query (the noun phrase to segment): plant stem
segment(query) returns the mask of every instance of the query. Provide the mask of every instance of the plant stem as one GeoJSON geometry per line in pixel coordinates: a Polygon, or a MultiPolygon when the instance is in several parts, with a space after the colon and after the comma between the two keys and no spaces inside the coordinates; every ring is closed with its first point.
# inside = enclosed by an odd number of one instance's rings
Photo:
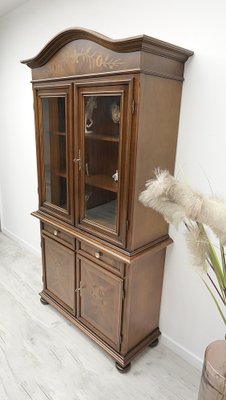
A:
{"type": "Polygon", "coordinates": [[[209,287],[208,285],[203,278],[202,279],[204,283],[211,295],[215,303],[222,318],[225,325],[226,327],[226,318],[225,318],[223,313],[213,293],[209,287]]]}
{"type": "Polygon", "coordinates": [[[224,295],[225,286],[224,283],[224,276],[216,253],[209,239],[204,227],[202,223],[197,222],[197,224],[200,230],[205,236],[207,240],[209,249],[209,255],[211,262],[212,265],[217,278],[222,295],[223,297],[224,295]]]}
{"type": "Polygon", "coordinates": [[[212,284],[217,292],[223,303],[225,306],[225,301],[223,297],[222,296],[222,295],[218,289],[216,285],[209,274],[207,272],[207,275],[212,284]]]}
{"type": "Polygon", "coordinates": [[[222,244],[221,245],[221,241],[220,244],[221,257],[222,263],[222,267],[224,275],[225,278],[226,276],[226,266],[225,259],[224,248],[222,244]]]}

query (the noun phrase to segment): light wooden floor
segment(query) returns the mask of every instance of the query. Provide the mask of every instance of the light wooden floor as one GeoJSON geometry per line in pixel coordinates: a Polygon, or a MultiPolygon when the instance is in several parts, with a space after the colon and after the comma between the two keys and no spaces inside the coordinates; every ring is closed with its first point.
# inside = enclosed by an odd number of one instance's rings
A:
{"type": "Polygon", "coordinates": [[[121,375],[115,369],[113,360],[108,356],[96,345],[50,306],[45,306],[40,303],[38,293],[41,288],[40,260],[12,240],[0,233],[0,400],[115,400],[119,399],[128,400],[179,400],[196,400],[200,377],[200,373],[160,343],[158,347],[146,351],[133,362],[131,370],[128,374],[121,375]]]}

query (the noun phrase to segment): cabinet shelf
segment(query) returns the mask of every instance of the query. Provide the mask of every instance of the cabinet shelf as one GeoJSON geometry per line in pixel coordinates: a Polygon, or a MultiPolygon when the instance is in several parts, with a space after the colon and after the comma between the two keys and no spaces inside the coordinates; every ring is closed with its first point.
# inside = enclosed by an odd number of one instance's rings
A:
{"type": "Polygon", "coordinates": [[[59,171],[58,170],[57,175],[64,178],[67,178],[66,170],[61,170],[63,171],[59,171]]]}
{"type": "Polygon", "coordinates": [[[55,131],[51,133],[55,134],[53,135],[62,136],[66,136],[66,132],[60,131],[55,131]]]}
{"type": "Polygon", "coordinates": [[[85,183],[89,185],[114,192],[117,192],[118,190],[118,182],[115,182],[111,176],[105,175],[93,175],[91,176],[85,176],[85,183]]]}
{"type": "Polygon", "coordinates": [[[95,140],[105,141],[118,143],[119,141],[119,137],[116,136],[104,135],[92,133],[86,133],[85,136],[86,139],[95,140]]]}

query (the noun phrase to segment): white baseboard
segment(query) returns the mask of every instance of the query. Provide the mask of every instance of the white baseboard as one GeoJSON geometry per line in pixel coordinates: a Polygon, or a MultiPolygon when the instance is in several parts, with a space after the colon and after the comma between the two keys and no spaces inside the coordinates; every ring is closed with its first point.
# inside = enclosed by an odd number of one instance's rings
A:
{"type": "Polygon", "coordinates": [[[40,257],[41,255],[41,249],[40,251],[38,250],[27,242],[22,239],[12,232],[2,226],[2,233],[6,236],[14,240],[30,251],[32,253],[35,255],[40,257]]]}
{"type": "Polygon", "coordinates": [[[161,341],[165,346],[169,348],[186,361],[190,364],[196,368],[201,371],[202,370],[203,360],[201,359],[185,348],[163,333],[162,333],[161,337],[160,335],[161,341]]]}

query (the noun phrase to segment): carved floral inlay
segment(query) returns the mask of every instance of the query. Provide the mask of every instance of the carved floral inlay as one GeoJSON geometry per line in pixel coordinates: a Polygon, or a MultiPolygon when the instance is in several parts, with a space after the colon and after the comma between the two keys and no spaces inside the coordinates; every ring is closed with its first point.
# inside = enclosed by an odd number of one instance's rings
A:
{"type": "MultiPolygon", "coordinates": [[[[65,74],[72,75],[75,73],[82,74],[86,72],[107,71],[119,70],[125,66],[125,63],[122,58],[116,57],[112,54],[105,54],[100,51],[95,49],[80,47],[73,48],[69,44],[66,50],[64,48],[64,53],[63,58],[61,53],[55,55],[50,63],[44,66],[43,73],[49,75],[53,74],[56,76],[60,76],[65,74]]],[[[40,77],[40,70],[39,74],[40,77]]]]}
{"type": "Polygon", "coordinates": [[[81,48],[81,50],[74,50],[73,55],[74,60],[77,65],[80,61],[86,62],[90,70],[94,69],[95,68],[104,68],[112,70],[112,69],[121,67],[125,64],[124,63],[121,58],[113,58],[108,55],[104,55],[92,50],[91,48],[86,48],[88,49],[81,48]]]}
{"type": "Polygon", "coordinates": [[[95,285],[93,285],[90,292],[93,302],[93,306],[95,307],[96,311],[100,311],[98,312],[104,313],[104,309],[107,303],[106,303],[104,298],[105,296],[105,292],[107,289],[108,288],[99,287],[95,285]]]}

